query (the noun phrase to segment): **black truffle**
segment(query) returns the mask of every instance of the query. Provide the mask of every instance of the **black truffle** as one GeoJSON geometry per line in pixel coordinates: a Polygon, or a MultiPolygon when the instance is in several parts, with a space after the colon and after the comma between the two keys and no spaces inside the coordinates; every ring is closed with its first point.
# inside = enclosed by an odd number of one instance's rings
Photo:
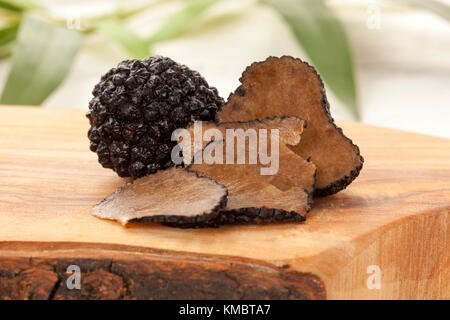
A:
{"type": "Polygon", "coordinates": [[[98,154],[98,160],[103,167],[113,169],[121,178],[130,176],[137,178],[173,166],[171,159],[171,151],[177,142],[171,140],[171,133],[178,128],[184,128],[196,120],[214,121],[217,112],[225,102],[219,95],[216,88],[210,87],[204,78],[197,72],[166,57],[153,56],[140,60],[127,60],[123,61],[102,76],[101,80],[95,87],[93,91],[94,96],[89,104],[89,110],[86,115],[91,125],[88,134],[90,141],[90,149],[98,154]]]}

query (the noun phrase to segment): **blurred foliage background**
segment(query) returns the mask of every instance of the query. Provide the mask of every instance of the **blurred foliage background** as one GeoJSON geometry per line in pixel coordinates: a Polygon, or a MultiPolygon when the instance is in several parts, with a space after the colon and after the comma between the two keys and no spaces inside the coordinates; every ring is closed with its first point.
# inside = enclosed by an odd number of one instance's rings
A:
{"type": "MultiPolygon", "coordinates": [[[[69,8],[67,16],[54,15],[44,1],[34,0],[0,0],[0,59],[10,59],[11,62],[1,95],[0,104],[23,105],[40,105],[54,92],[67,76],[86,39],[102,33],[119,46],[127,58],[141,58],[155,54],[155,45],[181,38],[199,30],[206,30],[216,23],[234,24],[239,13],[224,12],[206,20],[201,17],[222,3],[236,0],[146,0],[126,0],[114,2],[107,10],[83,16],[69,8]],[[156,10],[169,2],[178,2],[177,9],[166,12],[159,24],[146,34],[136,32],[128,26],[134,18],[144,13],[156,10]]],[[[319,71],[327,86],[356,120],[361,118],[352,46],[341,20],[329,6],[329,0],[254,0],[251,5],[263,6],[272,11],[282,19],[306,57],[319,71]]],[[[434,0],[387,0],[383,2],[399,3],[403,11],[414,8],[427,11],[447,21],[450,19],[450,8],[445,2],[434,0]]],[[[376,6],[371,8],[376,11],[376,6]]]]}

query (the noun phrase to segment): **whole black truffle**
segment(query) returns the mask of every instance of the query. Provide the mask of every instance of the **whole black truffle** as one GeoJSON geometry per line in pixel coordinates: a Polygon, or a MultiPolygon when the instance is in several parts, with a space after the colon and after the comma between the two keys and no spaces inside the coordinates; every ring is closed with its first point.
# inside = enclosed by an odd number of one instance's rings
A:
{"type": "Polygon", "coordinates": [[[194,121],[214,121],[218,110],[223,106],[224,100],[219,96],[216,88],[210,87],[204,78],[197,72],[166,57],[153,56],[140,60],[127,60],[123,61],[102,76],[101,80],[95,87],[93,91],[94,96],[89,104],[89,110],[86,115],[91,125],[88,134],[90,141],[90,149],[98,154],[98,160],[103,167],[113,169],[120,177],[140,177],[173,166],[171,159],[171,150],[176,145],[176,141],[171,141],[171,133],[178,128],[184,128],[194,121]]]}

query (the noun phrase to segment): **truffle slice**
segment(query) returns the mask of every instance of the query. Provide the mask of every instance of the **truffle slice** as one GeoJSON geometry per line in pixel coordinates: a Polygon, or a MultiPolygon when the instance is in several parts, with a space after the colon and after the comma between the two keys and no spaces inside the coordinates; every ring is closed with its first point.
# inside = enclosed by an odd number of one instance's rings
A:
{"type": "Polygon", "coordinates": [[[254,63],[245,70],[240,80],[242,84],[229,96],[228,101],[217,114],[219,122],[243,121],[276,116],[296,116],[306,120],[308,124],[298,145],[291,147],[294,152],[306,159],[310,159],[317,167],[317,176],[315,196],[323,196],[333,194],[345,188],[358,176],[364,161],[360,154],[359,148],[348,138],[344,135],[341,128],[337,127],[330,113],[322,80],[313,67],[302,61],[288,56],[284,56],[280,58],[270,57],[263,62],[254,63]]]}
{"type": "MultiPolygon", "coordinates": [[[[207,176],[226,186],[229,192],[227,205],[221,212],[216,221],[217,225],[228,224],[269,221],[303,221],[307,212],[311,209],[316,169],[314,164],[302,158],[289,149],[286,145],[290,143],[295,144],[300,141],[300,135],[303,130],[304,121],[296,118],[277,118],[271,119],[251,121],[244,123],[223,123],[216,127],[222,132],[231,129],[241,128],[245,130],[250,128],[259,129],[279,129],[280,137],[278,152],[278,171],[273,174],[263,175],[260,168],[267,168],[268,164],[262,164],[259,157],[256,163],[248,164],[249,155],[256,150],[257,146],[250,144],[248,139],[241,149],[237,143],[234,147],[234,157],[236,161],[239,150],[244,153],[247,160],[246,164],[239,164],[221,163],[208,164],[204,162],[191,164],[187,169],[196,172],[203,176],[207,176]]],[[[226,150],[228,136],[224,135],[224,140],[210,142],[203,150],[203,155],[222,150],[226,150]]],[[[210,128],[213,124],[206,124],[203,128],[210,128]]],[[[270,138],[267,145],[272,143],[270,138]]],[[[227,159],[224,154],[223,159],[227,159]]]]}
{"type": "Polygon", "coordinates": [[[180,168],[170,168],[125,184],[93,208],[93,214],[98,217],[108,219],[116,220],[125,225],[129,222],[147,221],[152,222],[159,222],[173,226],[185,226],[208,225],[218,217],[218,208],[222,208],[226,205],[227,195],[227,189],[222,185],[206,177],[199,177],[196,173],[180,168]]]}
{"type": "MultiPolygon", "coordinates": [[[[277,117],[247,121],[242,121],[217,123],[213,122],[196,122],[186,129],[189,134],[188,141],[188,145],[183,145],[184,136],[182,131],[179,137],[180,144],[184,149],[191,145],[190,153],[184,155],[184,163],[189,164],[192,160],[192,155],[201,150],[210,142],[216,138],[213,131],[215,129],[220,131],[221,137],[217,140],[223,140],[227,133],[228,129],[234,130],[230,134],[238,134],[237,130],[242,129],[246,139],[249,139],[249,129],[255,130],[256,136],[259,139],[258,130],[263,129],[269,131],[268,140],[270,144],[270,130],[277,129],[280,143],[288,145],[297,145],[300,141],[302,133],[307,126],[304,120],[297,117],[277,117]]],[[[236,137],[235,141],[238,141],[236,137]]]]}

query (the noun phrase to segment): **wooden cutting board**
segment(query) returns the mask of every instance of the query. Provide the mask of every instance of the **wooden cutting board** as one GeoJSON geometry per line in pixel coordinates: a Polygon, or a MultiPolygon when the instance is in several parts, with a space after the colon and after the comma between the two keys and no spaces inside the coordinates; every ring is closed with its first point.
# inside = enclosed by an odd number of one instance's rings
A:
{"type": "Polygon", "coordinates": [[[216,229],[182,230],[149,223],[124,228],[118,223],[98,219],[91,215],[91,207],[126,181],[97,163],[96,155],[88,150],[87,123],[82,110],[74,110],[0,106],[0,298],[60,299],[65,298],[148,298],[156,299],[187,298],[287,298],[334,299],[338,298],[387,299],[450,299],[450,234],[449,221],[450,199],[450,140],[353,123],[340,123],[345,133],[359,145],[366,161],[359,177],[345,190],[336,195],[315,200],[315,205],[304,224],[289,223],[264,225],[227,226],[216,229]],[[69,264],[81,267],[81,290],[69,290],[65,281],[71,274],[66,272],[69,264]]]}

